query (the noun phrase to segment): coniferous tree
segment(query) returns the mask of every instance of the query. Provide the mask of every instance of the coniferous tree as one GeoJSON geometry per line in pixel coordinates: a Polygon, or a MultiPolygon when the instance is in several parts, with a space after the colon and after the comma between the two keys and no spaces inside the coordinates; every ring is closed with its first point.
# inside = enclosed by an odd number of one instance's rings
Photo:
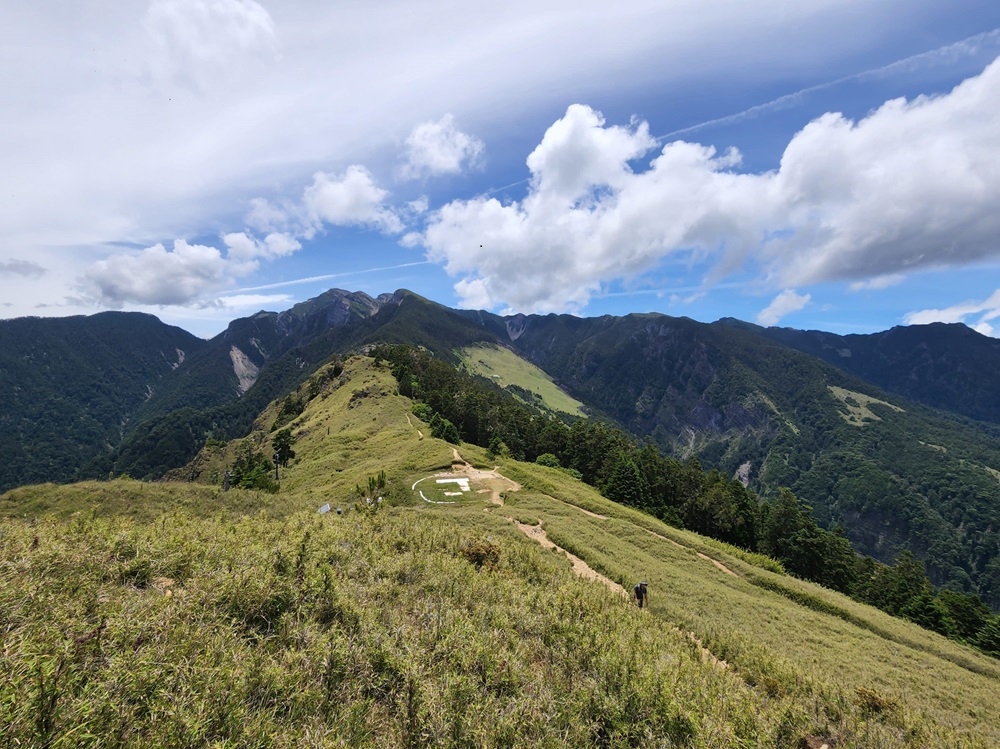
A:
{"type": "Polygon", "coordinates": [[[626,505],[643,509],[646,505],[646,494],[642,477],[636,465],[624,452],[620,451],[606,489],[605,494],[608,498],[626,505]]]}

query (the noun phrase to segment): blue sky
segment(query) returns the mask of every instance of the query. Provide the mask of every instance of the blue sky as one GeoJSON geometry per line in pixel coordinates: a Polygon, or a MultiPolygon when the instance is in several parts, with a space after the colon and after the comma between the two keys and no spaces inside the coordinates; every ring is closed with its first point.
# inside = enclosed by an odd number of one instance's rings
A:
{"type": "Polygon", "coordinates": [[[431,1],[310,3],[293,0],[158,0],[121,6],[86,1],[6,4],[0,10],[0,165],[0,316],[89,314],[106,309],[142,310],[206,337],[258,309],[281,310],[334,286],[376,294],[406,288],[447,305],[510,311],[596,315],[654,311],[708,321],[728,316],[765,324],[853,333],[936,320],[964,322],[987,335],[1000,335],[1000,9],[996,2],[719,1],[463,3],[431,1]]]}

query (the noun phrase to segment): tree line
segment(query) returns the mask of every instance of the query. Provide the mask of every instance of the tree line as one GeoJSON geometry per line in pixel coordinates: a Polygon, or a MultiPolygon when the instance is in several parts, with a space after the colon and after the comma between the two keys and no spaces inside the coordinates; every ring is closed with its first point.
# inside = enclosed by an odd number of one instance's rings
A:
{"type": "Polygon", "coordinates": [[[418,402],[413,412],[431,425],[433,434],[453,442],[464,441],[488,448],[492,453],[563,469],[602,492],[607,498],[644,511],[664,521],[778,560],[787,572],[838,591],[858,600],[1000,657],[1000,620],[977,596],[949,589],[934,590],[921,561],[909,552],[902,552],[891,566],[856,553],[840,527],[829,530],[818,526],[811,509],[786,488],[766,499],[717,470],[704,470],[696,458],[682,461],[664,454],[651,443],[640,443],[621,430],[595,419],[562,417],[516,399],[488,379],[471,376],[421,350],[399,344],[374,348],[373,357],[387,361],[402,393],[418,402]]]}

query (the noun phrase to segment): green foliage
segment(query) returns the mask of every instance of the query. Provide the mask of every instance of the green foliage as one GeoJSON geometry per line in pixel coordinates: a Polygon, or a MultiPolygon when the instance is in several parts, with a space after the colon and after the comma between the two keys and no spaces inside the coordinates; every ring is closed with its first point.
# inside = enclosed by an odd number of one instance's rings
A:
{"type": "MultiPolygon", "coordinates": [[[[304,411],[296,462],[286,472],[280,497],[218,487],[132,481],[25,489],[0,498],[0,513],[34,518],[0,523],[0,622],[5,680],[0,681],[0,733],[11,745],[92,746],[569,746],[803,746],[821,737],[831,746],[987,746],[1000,740],[994,687],[1000,672],[988,659],[821,588],[751,566],[754,555],[659,523],[645,514],[612,502],[557,470],[506,460],[502,469],[525,487],[507,495],[510,511],[475,502],[401,509],[388,500],[373,513],[316,514],[317,503],[347,495],[344,486],[388,491],[448,465],[451,447],[415,435],[404,400],[392,393],[346,408],[350,387],[304,411]],[[561,551],[546,551],[510,525],[508,514],[535,522],[556,543],[618,582],[632,583],[640,573],[655,590],[652,607],[640,613],[605,586],[576,579],[561,551]],[[879,697],[891,696],[897,706],[871,712],[854,700],[857,686],[874,686],[879,697]],[[288,515],[290,503],[307,511],[288,515]],[[176,510],[198,510],[199,520],[176,510]]],[[[672,470],[656,482],[719,491],[728,479],[665,461],[672,470]]],[[[383,392],[386,372],[361,359],[350,364],[354,381],[383,392]]],[[[465,444],[464,456],[478,465],[486,450],[465,444]]],[[[646,451],[629,445],[624,454],[638,466],[646,451]]],[[[260,430],[249,444],[264,444],[260,430]]]]}
{"type": "Polygon", "coordinates": [[[457,445],[462,441],[459,432],[455,425],[449,420],[435,413],[430,420],[431,436],[442,439],[457,445]]]}
{"type": "Polygon", "coordinates": [[[207,342],[143,313],[107,312],[87,317],[47,318],[23,318],[0,321],[0,390],[3,394],[3,411],[0,415],[0,450],[5,458],[0,464],[0,492],[19,485],[48,481],[63,482],[72,479],[78,469],[121,441],[123,430],[133,426],[147,399],[184,359],[195,355],[207,342]]]}
{"type": "Polygon", "coordinates": [[[273,493],[278,490],[278,485],[273,475],[274,471],[274,462],[263,454],[258,452],[252,440],[248,438],[242,441],[238,448],[235,460],[231,468],[231,484],[236,487],[247,489],[255,489],[273,493]]]}
{"type": "Polygon", "coordinates": [[[1000,658],[1000,616],[994,616],[989,619],[978,633],[974,643],[984,652],[994,656],[1000,658]]]}
{"type": "MultiPolygon", "coordinates": [[[[810,507],[801,503],[792,491],[783,488],[771,502],[764,503],[748,488],[714,470],[704,471],[696,457],[683,464],[660,453],[651,443],[638,448],[625,434],[593,420],[578,420],[571,426],[541,418],[528,407],[494,393],[486,385],[424,355],[400,346],[379,351],[392,364],[394,372],[404,368],[428,403],[438,404],[460,423],[479,424],[479,441],[493,458],[502,454],[506,445],[500,424],[521,423],[529,426],[517,433],[522,456],[566,467],[588,483],[603,487],[605,496],[627,506],[645,510],[656,517],[748,550],[768,554],[790,573],[840,591],[947,636],[974,641],[983,624],[973,605],[964,611],[937,598],[922,565],[912,554],[903,553],[894,567],[859,557],[844,534],[821,529],[810,507]],[[491,422],[491,413],[505,413],[504,419],[491,422]],[[541,452],[543,444],[560,452],[541,452]],[[486,409],[471,415],[466,409],[486,409]]],[[[433,436],[443,436],[443,417],[434,409],[430,418],[433,436]]]]}
{"type": "Polygon", "coordinates": [[[639,508],[645,508],[647,504],[646,497],[647,491],[636,464],[627,457],[623,451],[618,456],[604,493],[608,498],[626,505],[639,508]]]}
{"type": "MultiPolygon", "coordinates": [[[[670,455],[694,455],[726,476],[742,475],[752,488],[766,496],[776,496],[780,487],[787,487],[810,506],[820,528],[839,526],[853,547],[886,563],[907,547],[925,561],[933,583],[978,595],[995,610],[1000,603],[1000,545],[1000,483],[988,468],[1000,465],[1000,429],[993,425],[972,422],[897,399],[819,360],[786,347],[785,333],[727,321],[709,325],[657,315],[631,315],[619,318],[579,319],[567,316],[530,317],[512,347],[543,368],[561,387],[612,418],[631,433],[647,437],[670,455]],[[864,417],[850,419],[852,408],[864,417]]],[[[875,374],[864,367],[901,367],[886,380],[913,387],[906,392],[927,402],[931,393],[948,396],[935,404],[963,407],[972,416],[976,403],[995,404],[989,365],[965,363],[973,351],[986,362],[997,358],[980,337],[953,329],[903,328],[869,337],[787,331],[811,352],[868,377],[875,374]],[[936,353],[930,368],[928,344],[936,353]]],[[[664,507],[657,515],[718,515],[714,498],[701,496],[709,505],[684,509],[664,507]]],[[[580,470],[588,483],[594,483],[598,469],[562,460],[580,470]]],[[[662,492],[651,490],[654,504],[662,492]]]]}
{"type": "Polygon", "coordinates": [[[551,453],[543,453],[536,458],[535,462],[539,465],[555,468],[561,468],[558,457],[551,453]]]}
{"type": "Polygon", "coordinates": [[[295,453],[292,449],[295,439],[290,429],[286,428],[278,431],[271,437],[271,444],[272,448],[277,455],[280,464],[287,467],[289,461],[295,457],[295,453]]]}
{"type": "Polygon", "coordinates": [[[305,407],[305,400],[301,398],[297,397],[293,394],[289,394],[283,401],[271,429],[272,431],[280,428],[302,413],[305,407]]]}

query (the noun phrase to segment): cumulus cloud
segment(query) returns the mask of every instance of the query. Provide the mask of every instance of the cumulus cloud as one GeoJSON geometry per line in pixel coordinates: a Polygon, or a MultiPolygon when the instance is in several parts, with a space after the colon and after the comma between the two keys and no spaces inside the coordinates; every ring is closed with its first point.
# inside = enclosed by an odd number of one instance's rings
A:
{"type": "Polygon", "coordinates": [[[485,146],[481,140],[456,128],[453,115],[449,113],[444,115],[440,120],[418,124],[406,139],[404,149],[405,162],[401,168],[401,175],[405,179],[460,173],[464,167],[475,167],[481,159],[485,146]]]}
{"type": "Polygon", "coordinates": [[[786,289],[776,296],[768,306],[757,315],[757,321],[761,326],[774,326],[784,317],[805,307],[811,300],[811,294],[799,294],[791,289],[786,289]]]}
{"type": "Polygon", "coordinates": [[[245,220],[248,226],[267,235],[263,243],[239,233],[227,236],[231,254],[241,257],[267,256],[275,257],[300,249],[299,239],[312,239],[325,225],[373,229],[386,234],[401,233],[404,229],[404,222],[427,211],[428,203],[425,196],[396,208],[388,205],[389,192],[377,184],[375,178],[363,165],[349,165],[340,175],[321,171],[314,173],[312,183],[304,187],[300,201],[284,200],[278,205],[264,198],[252,198],[245,220]]]}
{"type": "Polygon", "coordinates": [[[243,261],[249,261],[259,257],[270,259],[282,257],[290,254],[301,248],[301,243],[293,237],[285,233],[273,232],[260,240],[244,231],[225,234],[222,238],[223,243],[228,247],[228,258],[243,261]]]}
{"type": "MultiPolygon", "coordinates": [[[[286,256],[300,249],[301,245],[296,239],[286,234],[273,232],[260,239],[245,231],[225,234],[221,237],[226,253],[214,247],[189,243],[182,239],[175,240],[171,251],[159,243],[139,251],[120,253],[94,263],[86,270],[79,284],[90,298],[104,304],[117,307],[127,304],[169,306],[226,306],[224,299],[217,298],[218,292],[232,284],[234,278],[247,275],[259,269],[259,260],[271,260],[286,256]]],[[[242,298],[230,295],[229,300],[242,298]]]]}
{"type": "Polygon", "coordinates": [[[266,9],[254,0],[152,0],[142,21],[149,40],[150,65],[153,78],[202,90],[215,83],[229,81],[244,69],[274,59],[277,53],[277,40],[274,21],[266,9]]]}
{"type": "Polygon", "coordinates": [[[740,159],[734,151],[719,156],[712,148],[680,142],[667,145],[645,171],[633,171],[633,163],[655,145],[645,122],[606,127],[603,115],[586,106],[574,105],[549,128],[527,161],[531,174],[529,195],[522,201],[506,204],[489,197],[447,203],[432,216],[423,238],[430,259],[443,263],[449,273],[463,277],[455,287],[465,305],[539,312],[580,310],[608,279],[633,277],[655,266],[663,256],[678,248],[690,248],[702,243],[716,246],[720,232],[741,229],[748,235],[758,226],[759,197],[752,177],[742,191],[719,203],[711,197],[739,177],[728,172],[740,159]]]}
{"type": "Polygon", "coordinates": [[[315,230],[325,223],[337,226],[362,226],[374,228],[387,233],[396,233],[402,231],[403,225],[396,213],[384,203],[390,193],[378,186],[370,172],[363,166],[351,165],[340,175],[332,176],[323,172],[316,172],[312,184],[305,189],[303,196],[303,207],[315,230]]]}
{"type": "Polygon", "coordinates": [[[119,307],[127,303],[151,305],[185,305],[201,297],[205,292],[218,289],[227,278],[228,264],[218,249],[203,245],[192,245],[183,240],[175,240],[173,250],[168,250],[160,243],[137,252],[119,254],[94,263],[86,272],[83,285],[87,291],[109,306],[119,307]]]}
{"type": "Polygon", "coordinates": [[[17,259],[10,259],[12,260],[0,262],[0,275],[7,275],[18,276],[26,278],[39,278],[46,274],[46,269],[34,262],[17,259]]]}
{"type": "Polygon", "coordinates": [[[853,282],[855,290],[883,288],[916,269],[956,266],[1000,256],[1000,213],[994,206],[1000,187],[1000,59],[946,95],[891,100],[857,123],[833,112],[810,122],[789,141],[777,170],[757,174],[740,172],[740,155],[682,141],[667,143],[644,168],[636,164],[655,146],[645,123],[607,127],[600,112],[575,104],[547,132],[527,161],[531,185],[525,200],[504,204],[486,197],[448,203],[433,216],[422,238],[430,256],[459,278],[456,289],[466,304],[507,305],[522,311],[561,311],[581,308],[604,282],[636,276],[672,256],[712,260],[715,277],[748,267],[768,284],[777,288],[827,281],[853,282]]]}
{"type": "Polygon", "coordinates": [[[970,300],[942,309],[928,309],[911,312],[904,316],[904,323],[909,324],[928,324],[933,322],[954,323],[963,323],[985,335],[997,337],[994,328],[990,323],[1000,316],[1000,288],[983,301],[970,300]]]}

